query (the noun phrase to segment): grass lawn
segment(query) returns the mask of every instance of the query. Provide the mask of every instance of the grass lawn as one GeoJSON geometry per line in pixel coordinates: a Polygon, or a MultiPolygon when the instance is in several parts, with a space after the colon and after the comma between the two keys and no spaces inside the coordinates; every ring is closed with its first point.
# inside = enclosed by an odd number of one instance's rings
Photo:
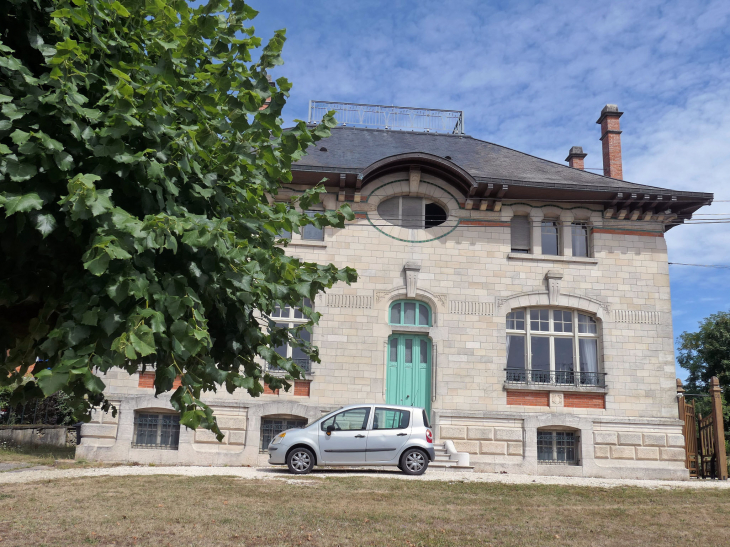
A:
{"type": "Polygon", "coordinates": [[[593,488],[399,480],[367,477],[305,478],[265,481],[215,477],[148,476],[144,477],[100,477],[0,486],[0,547],[9,545],[60,546],[70,545],[225,546],[445,546],[644,546],[661,547],[699,545],[705,547],[730,545],[730,491],[650,490],[635,488],[593,488]]]}

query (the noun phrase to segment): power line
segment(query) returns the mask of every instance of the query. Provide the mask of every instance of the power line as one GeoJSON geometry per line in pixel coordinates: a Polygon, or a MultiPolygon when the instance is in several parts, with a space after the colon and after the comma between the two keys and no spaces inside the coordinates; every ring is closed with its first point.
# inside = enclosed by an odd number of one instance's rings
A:
{"type": "Polygon", "coordinates": [[[714,265],[698,264],[680,263],[672,262],[668,262],[669,265],[679,265],[684,266],[701,267],[721,269],[730,269],[730,265],[714,265]]]}

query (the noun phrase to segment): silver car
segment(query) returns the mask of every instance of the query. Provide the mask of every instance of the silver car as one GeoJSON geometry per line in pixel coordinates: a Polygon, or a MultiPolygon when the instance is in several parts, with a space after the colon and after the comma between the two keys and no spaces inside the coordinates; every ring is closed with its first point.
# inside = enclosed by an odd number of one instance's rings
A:
{"type": "Polygon", "coordinates": [[[286,430],[275,437],[268,446],[270,465],[287,465],[292,474],[308,474],[316,466],[396,466],[406,474],[419,475],[425,472],[430,461],[435,459],[432,433],[425,410],[421,408],[401,406],[360,404],[347,406],[331,413],[302,428],[286,430]]]}

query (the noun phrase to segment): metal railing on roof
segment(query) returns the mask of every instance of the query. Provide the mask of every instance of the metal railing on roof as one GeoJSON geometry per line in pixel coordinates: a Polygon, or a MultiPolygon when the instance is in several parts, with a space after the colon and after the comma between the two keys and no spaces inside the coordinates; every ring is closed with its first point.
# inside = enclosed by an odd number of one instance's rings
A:
{"type": "Polygon", "coordinates": [[[328,111],[332,110],[336,112],[335,117],[339,125],[376,129],[395,129],[428,132],[439,132],[455,134],[464,134],[464,115],[462,111],[364,104],[312,100],[309,104],[308,123],[317,123],[328,111]]]}

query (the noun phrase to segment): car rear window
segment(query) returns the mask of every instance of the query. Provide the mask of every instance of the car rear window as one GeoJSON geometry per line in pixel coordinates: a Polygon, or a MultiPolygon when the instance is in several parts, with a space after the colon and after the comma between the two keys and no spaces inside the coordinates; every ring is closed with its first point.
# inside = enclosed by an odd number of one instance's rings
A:
{"type": "Polygon", "coordinates": [[[425,427],[429,428],[431,427],[429,422],[427,414],[425,410],[426,409],[422,410],[423,423],[425,427]]]}

